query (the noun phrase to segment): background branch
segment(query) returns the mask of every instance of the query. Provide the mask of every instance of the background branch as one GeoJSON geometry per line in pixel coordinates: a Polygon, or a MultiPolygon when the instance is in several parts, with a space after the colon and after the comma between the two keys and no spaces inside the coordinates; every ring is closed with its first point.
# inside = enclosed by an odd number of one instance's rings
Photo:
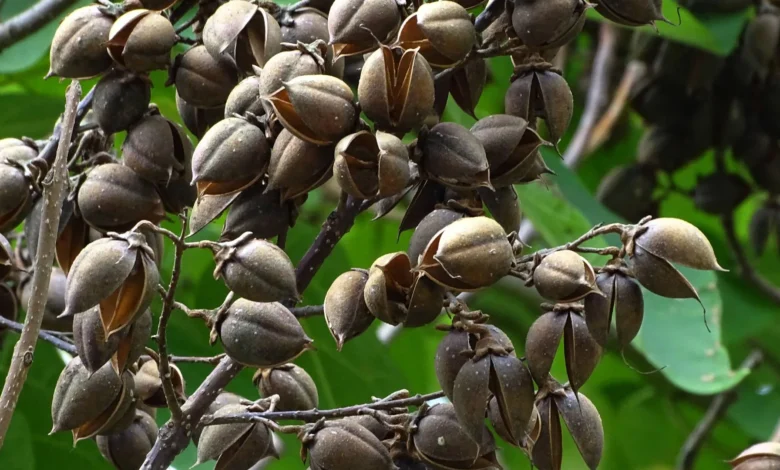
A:
{"type": "Polygon", "coordinates": [[[774,302],[780,304],[780,287],[776,286],[755,271],[737,237],[732,213],[723,216],[722,221],[723,226],[728,244],[739,266],[740,274],[747,280],[752,282],[752,284],[770,298],[774,302]]]}
{"type": "Polygon", "coordinates": [[[0,52],[34,33],[56,18],[59,15],[76,2],[76,0],[41,0],[34,4],[28,9],[0,24],[0,52]]]}
{"type": "Polygon", "coordinates": [[[57,149],[54,163],[43,184],[44,188],[43,195],[44,202],[38,241],[37,256],[33,265],[32,294],[26,309],[27,314],[21,336],[15,347],[12,359],[0,398],[0,446],[1,448],[20,394],[33,361],[33,357],[44,314],[55,251],[57,232],[63,202],[68,185],[68,177],[66,163],[72,133],[75,125],[77,106],[81,93],[80,82],[73,80],[66,95],[65,110],[60,131],[61,137],[57,149]]]}

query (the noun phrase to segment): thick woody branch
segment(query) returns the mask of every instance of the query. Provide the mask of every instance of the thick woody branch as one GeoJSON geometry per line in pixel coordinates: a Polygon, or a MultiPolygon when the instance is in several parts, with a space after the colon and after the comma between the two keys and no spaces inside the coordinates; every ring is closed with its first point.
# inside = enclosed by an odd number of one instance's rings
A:
{"type": "Polygon", "coordinates": [[[44,188],[43,197],[44,202],[38,241],[37,256],[33,264],[32,295],[26,309],[27,313],[21,336],[15,347],[13,356],[0,398],[0,446],[1,448],[20,394],[33,361],[34,351],[39,335],[44,314],[52,268],[54,260],[57,231],[64,197],[68,187],[68,177],[66,165],[69,146],[76,119],[77,104],[81,95],[81,87],[78,81],[73,81],[66,95],[65,111],[60,128],[61,137],[53,164],[43,183],[44,188]]]}
{"type": "Polygon", "coordinates": [[[77,1],[75,0],[42,0],[32,5],[29,9],[0,24],[0,52],[34,33],[52,21],[77,1]]]}

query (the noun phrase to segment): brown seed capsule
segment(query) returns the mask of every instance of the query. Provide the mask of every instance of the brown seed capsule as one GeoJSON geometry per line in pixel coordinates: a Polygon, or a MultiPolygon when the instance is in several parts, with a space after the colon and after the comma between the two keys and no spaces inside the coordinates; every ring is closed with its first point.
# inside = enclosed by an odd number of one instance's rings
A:
{"type": "Polygon", "coordinates": [[[334,280],[327,292],[324,302],[324,316],[329,329],[337,344],[337,350],[340,350],[347,341],[362,334],[373,322],[374,317],[369,310],[364,297],[364,289],[369,276],[365,271],[353,270],[342,274],[334,280]]]}
{"type": "Polygon", "coordinates": [[[445,122],[435,125],[420,141],[422,156],[420,169],[426,173],[429,178],[456,189],[475,189],[480,186],[491,187],[489,182],[490,176],[489,167],[484,148],[480,142],[466,128],[455,123],[445,122]]]}
{"type": "Polygon", "coordinates": [[[208,19],[203,28],[203,42],[205,47],[214,59],[245,73],[251,72],[253,65],[263,67],[270,58],[281,50],[281,32],[279,24],[268,11],[252,3],[242,0],[223,3],[208,19]]]}
{"type": "Polygon", "coordinates": [[[65,317],[86,311],[99,305],[100,315],[105,337],[108,338],[124,329],[138,318],[148,308],[159,281],[159,273],[154,260],[154,253],[147,244],[143,235],[135,231],[122,235],[116,235],[94,241],[85,247],[76,258],[68,274],[65,299],[67,304],[61,316],[65,317]]]}
{"type": "Polygon", "coordinates": [[[368,199],[375,196],[388,197],[401,192],[407,185],[411,177],[408,153],[406,147],[398,137],[379,131],[374,135],[367,131],[361,131],[343,138],[337,145],[335,151],[334,173],[339,186],[347,193],[359,199],[368,199]]]}
{"type": "Polygon", "coordinates": [[[186,164],[192,159],[192,146],[183,130],[171,121],[159,115],[150,115],[145,117],[130,128],[122,148],[123,158],[125,165],[144,178],[152,182],[165,184],[172,180],[184,177],[186,164]]]}
{"type": "Polygon", "coordinates": [[[542,424],[540,419],[538,409],[533,405],[531,417],[522,436],[519,444],[515,444],[515,438],[512,437],[504,424],[504,420],[500,413],[497,400],[494,396],[490,401],[488,407],[488,416],[497,434],[505,441],[520,448],[530,457],[535,443],[539,438],[542,424]]]}
{"type": "MultiPolygon", "coordinates": [[[[518,116],[532,123],[537,117],[545,120],[552,143],[556,146],[568,127],[573,114],[573,96],[567,82],[561,75],[550,70],[535,70],[526,73],[513,80],[505,95],[505,108],[507,114],[518,116]]],[[[545,4],[537,2],[534,4],[545,4]]]]}
{"type": "Polygon", "coordinates": [[[582,0],[557,0],[545,2],[532,1],[528,2],[516,2],[512,14],[512,24],[514,31],[525,46],[531,50],[539,50],[543,51],[560,47],[571,41],[582,31],[586,18],[585,11],[593,6],[582,0]]]}
{"type": "MultiPolygon", "coordinates": [[[[198,440],[196,465],[212,460],[217,460],[216,468],[250,468],[261,459],[267,456],[276,454],[271,433],[267,426],[262,423],[231,423],[209,426],[204,428],[198,440]]],[[[245,412],[246,406],[237,404],[230,404],[222,407],[214,413],[215,417],[227,416],[245,412]]]]}
{"type": "MultiPolygon", "coordinates": [[[[259,94],[261,98],[272,94],[282,88],[284,84],[297,77],[324,73],[326,66],[324,57],[328,54],[325,44],[320,43],[314,47],[300,47],[296,49],[281,52],[270,59],[262,70],[259,81],[259,94]]],[[[267,102],[263,102],[267,113],[273,107],[267,102]]]]}
{"type": "Polygon", "coordinates": [[[603,16],[619,24],[631,26],[640,26],[645,24],[649,24],[653,25],[657,20],[667,21],[662,12],[660,0],[644,1],[631,0],[627,1],[606,0],[596,4],[596,10],[603,16]]]}
{"type": "Polygon", "coordinates": [[[143,9],[135,9],[127,12],[117,19],[112,26],[108,38],[107,47],[109,55],[119,64],[135,72],[142,73],[154,70],[167,68],[170,63],[170,53],[177,40],[177,36],[173,27],[169,20],[161,14],[143,9]]]}
{"type": "Polygon", "coordinates": [[[729,462],[734,470],[773,470],[780,467],[780,444],[773,442],[764,442],[755,444],[745,450],[734,459],[729,462]]]}
{"type": "Polygon", "coordinates": [[[113,434],[105,436],[97,436],[96,441],[98,449],[104,458],[119,470],[135,470],[139,469],[156,441],[158,429],[154,419],[148,414],[140,410],[135,410],[132,423],[128,428],[113,434]]]}
{"type": "Polygon", "coordinates": [[[398,252],[382,256],[373,263],[369,272],[369,276],[364,289],[364,298],[370,312],[381,321],[394,325],[405,321],[409,312],[405,304],[407,296],[414,280],[409,259],[405,252],[398,252]]]}
{"type": "Polygon", "coordinates": [[[444,288],[425,276],[417,276],[412,284],[406,305],[407,315],[403,325],[406,327],[417,327],[427,325],[431,323],[438,317],[442,310],[442,303],[445,292],[444,288]]]}
{"type": "Polygon", "coordinates": [[[433,67],[449,67],[464,59],[476,44],[476,33],[471,18],[465,8],[455,2],[444,0],[428,4],[422,4],[416,12],[406,18],[399,31],[398,38],[399,45],[405,49],[411,49],[420,48],[420,52],[433,67]]]}
{"type": "Polygon", "coordinates": [[[53,38],[50,52],[51,66],[47,76],[56,76],[64,78],[86,78],[93,77],[107,70],[111,65],[112,61],[106,49],[110,31],[114,22],[113,18],[103,13],[99,5],[92,5],[77,9],[68,15],[57,28],[53,38]]]}
{"type": "Polygon", "coordinates": [[[89,438],[110,428],[126,413],[132,402],[133,376],[127,371],[119,377],[108,363],[92,375],[77,356],[71,360],[59,376],[52,401],[52,418],[53,424],[52,433],[64,430],[72,430],[75,442],[89,438]]]}
{"type": "Polygon", "coordinates": [[[301,440],[304,444],[303,456],[309,455],[311,468],[320,469],[361,468],[381,470],[395,470],[395,466],[388,450],[380,440],[365,428],[351,421],[339,420],[318,423],[303,432],[301,440]]]}
{"type": "Polygon", "coordinates": [[[208,129],[216,123],[223,119],[224,115],[224,108],[220,106],[213,108],[199,108],[183,100],[176,91],[176,102],[177,110],[182,121],[189,131],[199,139],[203,136],[208,129]]]}
{"type": "Polygon", "coordinates": [[[371,51],[378,47],[377,40],[385,42],[394,36],[401,22],[401,15],[397,3],[393,0],[335,0],[328,15],[328,27],[330,42],[333,46],[336,57],[357,55],[371,51]]]}
{"type": "Polygon", "coordinates": [[[585,313],[588,329],[591,335],[602,347],[606,347],[607,338],[611,327],[613,313],[616,317],[616,331],[620,349],[624,350],[638,333],[643,320],[644,310],[643,295],[640,286],[632,279],[619,271],[617,272],[603,272],[598,275],[596,280],[598,288],[603,292],[605,296],[592,295],[585,298],[585,313]]]}
{"type": "Polygon", "coordinates": [[[466,214],[449,209],[436,209],[425,216],[419,224],[417,225],[409,243],[408,255],[413,265],[418,264],[419,258],[432,238],[442,229],[455,221],[460,219],[466,216],[466,214]]]}
{"type": "Polygon", "coordinates": [[[299,138],[285,128],[276,139],[272,151],[268,171],[269,176],[268,191],[279,190],[281,194],[281,200],[285,201],[299,197],[320,186],[332,176],[333,148],[319,146],[299,138]]]}
{"type": "Polygon", "coordinates": [[[388,425],[373,416],[363,414],[365,415],[359,415],[342,418],[344,420],[360,426],[366,429],[373,434],[380,440],[384,440],[392,435],[392,432],[388,425]]]}
{"type": "Polygon", "coordinates": [[[293,364],[287,364],[268,369],[261,369],[254,375],[253,380],[262,397],[267,398],[274,395],[278,395],[280,399],[275,408],[280,411],[291,411],[316,409],[319,403],[316,385],[309,374],[302,368],[293,364]]]}
{"type": "Polygon", "coordinates": [[[658,295],[669,298],[693,298],[702,303],[695,288],[670,262],[649,252],[637,245],[634,249],[631,259],[633,273],[636,278],[645,288],[658,295]]]}
{"type": "Polygon", "coordinates": [[[18,163],[27,163],[38,156],[39,150],[35,142],[29,139],[4,138],[0,140],[0,162],[5,162],[8,160],[12,160],[18,163]]]}
{"type": "Polygon", "coordinates": [[[443,403],[423,408],[419,411],[411,438],[416,456],[435,468],[447,468],[482,469],[494,468],[498,466],[495,453],[495,443],[492,435],[484,424],[481,438],[477,443],[473,440],[458,421],[453,405],[449,403],[443,403]]]}
{"type": "Polygon", "coordinates": [[[141,119],[148,108],[150,101],[150,84],[148,80],[135,74],[117,69],[105,75],[95,86],[93,109],[94,116],[99,126],[106,134],[110,134],[125,130],[141,119]]]}
{"type": "Polygon", "coordinates": [[[222,278],[230,289],[237,295],[256,302],[273,302],[298,298],[294,268],[287,254],[279,247],[265,240],[251,238],[221,244],[221,248],[214,254],[217,265],[214,272],[215,279],[222,278]]]}
{"type": "Polygon", "coordinates": [[[469,361],[469,357],[466,353],[473,350],[473,346],[470,342],[473,338],[467,332],[453,327],[449,332],[439,343],[435,357],[435,371],[439,384],[447,397],[452,401],[455,381],[459,371],[465,363],[469,361]]]}
{"type": "Polygon", "coordinates": [[[354,103],[354,94],[347,84],[337,78],[325,75],[310,75],[297,77],[283,84],[281,88],[265,98],[273,108],[276,115],[287,130],[297,137],[317,145],[327,145],[336,141],[345,136],[354,129],[357,115],[354,103]]]}
{"type": "MultiPolygon", "coordinates": [[[[41,329],[72,333],[73,317],[63,318],[57,318],[64,311],[65,305],[66,275],[60,268],[54,267],[51,273],[41,329]]],[[[28,281],[22,283],[19,297],[21,305],[27,306],[32,296],[32,283],[28,281]]]]}
{"type": "Polygon", "coordinates": [[[204,194],[197,198],[190,216],[190,232],[188,236],[195,234],[201,230],[218,217],[240,196],[241,191],[234,191],[223,194],[204,194]]]}
{"type": "Polygon", "coordinates": [[[32,205],[32,194],[29,182],[22,169],[15,165],[8,163],[0,162],[0,232],[5,232],[17,226],[26,216],[32,205]]]}
{"type": "Polygon", "coordinates": [[[99,305],[86,311],[75,315],[73,319],[73,340],[78,354],[86,368],[93,374],[110,360],[115,371],[120,374],[140,357],[151,335],[151,313],[148,309],[135,321],[116,334],[106,337],[101,318],[99,305]]]}
{"type": "Polygon", "coordinates": [[[101,230],[127,230],[141,220],[147,220],[153,223],[159,222],[164,218],[165,212],[160,198],[153,185],[142,178],[130,168],[119,164],[110,163],[97,166],[89,172],[86,179],[79,188],[77,201],[79,210],[84,220],[90,225],[101,230]]]}
{"type": "Polygon", "coordinates": [[[481,97],[487,78],[487,65],[484,59],[480,58],[475,58],[469,60],[464,66],[458,69],[453,72],[450,87],[450,93],[458,106],[465,112],[476,119],[475,109],[481,97]]]}
{"type": "Polygon", "coordinates": [[[404,132],[420,126],[433,109],[434,99],[434,89],[433,72],[427,61],[420,53],[418,49],[410,49],[392,48],[384,45],[367,58],[361,72],[358,88],[358,100],[364,113],[381,129],[391,130],[395,132],[404,132]]]}
{"type": "Polygon", "coordinates": [[[605,206],[617,214],[630,221],[638,221],[648,214],[653,215],[658,212],[658,201],[653,199],[653,193],[655,189],[657,180],[656,170],[646,165],[631,164],[617,167],[605,175],[597,190],[597,199],[602,202],[605,206]]]}
{"type": "Polygon", "coordinates": [[[278,236],[294,224],[298,208],[303,200],[298,200],[287,202],[281,202],[281,194],[278,190],[266,191],[266,184],[259,181],[248,188],[241,191],[239,196],[231,206],[220,237],[220,241],[232,240],[237,238],[245,232],[251,232],[254,237],[268,239],[278,236]]]}
{"type": "Polygon", "coordinates": [[[238,82],[237,74],[229,65],[218,62],[211,56],[202,44],[191,48],[181,56],[175,68],[174,80],[177,93],[187,102],[194,106],[206,108],[211,108],[224,105],[231,91],[238,82]]]}
{"type": "Polygon", "coordinates": [[[550,254],[544,257],[541,262],[534,270],[533,281],[537,291],[541,296],[552,301],[571,302],[581,299],[591,294],[600,294],[595,283],[595,274],[593,268],[588,261],[578,254],[570,250],[561,250],[550,254]]]}
{"type": "Polygon", "coordinates": [[[229,118],[235,115],[245,116],[249,113],[258,116],[262,115],[265,111],[259,90],[260,76],[252,75],[240,81],[230,93],[225,104],[224,117],[229,118]]]}
{"type": "Polygon", "coordinates": [[[752,190],[749,184],[740,175],[718,172],[699,179],[693,193],[693,197],[694,203],[698,209],[711,214],[720,215],[732,213],[750,194],[752,190]]]}
{"type": "Polygon", "coordinates": [[[311,44],[318,40],[323,40],[326,44],[329,40],[328,23],[328,15],[315,7],[306,7],[302,8],[297,8],[290,12],[289,22],[281,25],[281,39],[282,43],[296,44],[300,42],[304,44],[311,44]]]}
{"type": "Polygon", "coordinates": [[[0,233],[0,282],[11,273],[14,269],[13,261],[14,253],[12,248],[8,240],[0,233]]]}
{"type": "Polygon", "coordinates": [[[251,367],[271,367],[288,363],[312,347],[312,340],[307,337],[300,324],[293,314],[281,304],[276,302],[262,303],[239,299],[229,308],[225,319],[219,327],[220,338],[227,354],[236,361],[251,367]]]}
{"type": "Polygon", "coordinates": [[[678,263],[696,269],[725,271],[717,262],[712,246],[703,233],[695,226],[683,220],[674,218],[658,218],[649,221],[642,225],[637,233],[633,238],[633,244],[648,252],[669,262],[678,263]]]}
{"type": "MultiPolygon", "coordinates": [[[[168,406],[162,385],[158,363],[151,359],[142,362],[135,376],[135,392],[137,397],[144,405],[155,408],[163,408],[168,406]]],[[[184,379],[179,368],[172,364],[169,365],[171,380],[176,397],[179,402],[183,402],[185,398],[185,388],[184,379]]]]}
{"type": "Polygon", "coordinates": [[[520,226],[521,218],[521,214],[518,196],[513,186],[504,186],[491,191],[486,188],[479,188],[480,197],[494,219],[499,223],[506,233],[516,232],[520,226]]]}

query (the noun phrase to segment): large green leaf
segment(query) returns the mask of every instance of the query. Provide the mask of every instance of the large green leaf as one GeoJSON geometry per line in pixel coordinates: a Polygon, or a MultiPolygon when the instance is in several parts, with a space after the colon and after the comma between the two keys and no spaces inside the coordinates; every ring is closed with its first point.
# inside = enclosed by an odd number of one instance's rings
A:
{"type": "MultiPolygon", "coordinates": [[[[675,386],[692,393],[703,394],[717,393],[735,385],[746,375],[748,371],[732,371],[727,349],[721,345],[721,329],[722,302],[717,289],[716,276],[711,272],[683,269],[683,272],[698,290],[708,314],[710,332],[705,328],[701,308],[692,300],[677,300],[662,298],[645,290],[645,320],[634,345],[655,367],[664,367],[662,372],[675,386]]],[[[558,175],[552,179],[561,185],[550,184],[549,190],[538,184],[522,185],[517,187],[522,207],[526,216],[534,223],[545,242],[551,245],[560,245],[585,232],[595,223],[622,222],[602,207],[587,191],[575,175],[555,158],[547,159],[558,175]]]]}

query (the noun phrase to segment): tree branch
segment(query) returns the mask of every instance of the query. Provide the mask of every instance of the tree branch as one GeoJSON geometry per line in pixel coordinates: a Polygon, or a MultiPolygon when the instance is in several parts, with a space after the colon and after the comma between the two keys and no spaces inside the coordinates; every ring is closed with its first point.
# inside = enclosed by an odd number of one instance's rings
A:
{"type": "MultiPolygon", "coordinates": [[[[69,342],[64,340],[57,336],[44,331],[40,331],[38,337],[52,344],[59,349],[73,355],[77,355],[75,345],[69,342]]],[[[6,328],[18,332],[22,332],[25,325],[10,320],[0,315],[0,332],[6,328]]]]}
{"type": "Polygon", "coordinates": [[[0,53],[4,50],[39,30],[69,8],[77,0],[42,0],[32,5],[29,9],[22,12],[10,19],[0,24],[0,53]]]}
{"type": "MultiPolygon", "coordinates": [[[[703,444],[714,428],[737,398],[737,393],[738,385],[717,395],[712,401],[705,414],[688,437],[685,442],[679,454],[676,468],[679,470],[690,470],[694,468],[695,461],[703,444]]],[[[744,369],[753,370],[763,361],[763,353],[757,349],[751,352],[743,362],[739,368],[744,369]]]]}
{"type": "Polygon", "coordinates": [[[44,189],[43,193],[44,203],[38,242],[37,256],[33,264],[32,295],[26,310],[27,314],[21,336],[15,347],[13,356],[0,398],[0,446],[1,448],[20,394],[33,361],[33,357],[44,314],[54,257],[57,232],[63,200],[68,186],[68,177],[66,163],[72,133],[75,126],[77,104],[81,95],[81,87],[79,82],[74,80],[71,84],[66,95],[65,111],[62,119],[61,136],[53,165],[43,183],[44,189]]]}
{"type": "Polygon", "coordinates": [[[722,222],[728,244],[739,266],[740,274],[766,295],[774,302],[780,304],[780,287],[776,286],[755,271],[736,235],[733,216],[732,214],[723,215],[722,222]]]}
{"type": "Polygon", "coordinates": [[[312,305],[310,306],[296,307],[288,309],[298,318],[305,318],[313,316],[319,316],[324,314],[324,305],[312,305]]]}

